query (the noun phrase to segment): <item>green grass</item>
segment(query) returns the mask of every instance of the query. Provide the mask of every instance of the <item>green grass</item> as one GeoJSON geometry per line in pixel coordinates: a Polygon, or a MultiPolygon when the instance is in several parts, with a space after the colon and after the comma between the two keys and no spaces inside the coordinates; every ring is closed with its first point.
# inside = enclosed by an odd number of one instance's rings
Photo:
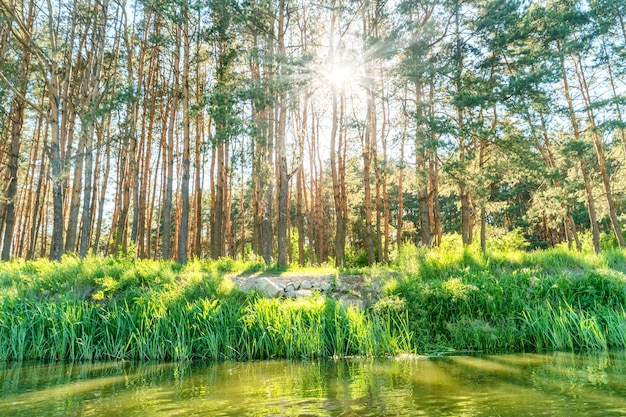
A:
{"type": "Polygon", "coordinates": [[[282,301],[250,296],[222,301],[201,299],[190,302],[184,299],[162,300],[157,298],[137,300],[133,305],[115,304],[106,307],[84,301],[79,303],[22,301],[4,304],[0,314],[0,360],[52,359],[85,360],[124,359],[153,360],[230,359],[242,360],[284,357],[309,359],[322,357],[355,355],[368,356],[392,355],[410,349],[410,344],[397,340],[396,335],[406,331],[406,321],[393,315],[383,320],[353,308],[347,309],[331,298],[315,297],[306,299],[282,301]]]}
{"type": "Polygon", "coordinates": [[[626,349],[624,313],[626,302],[626,260],[624,250],[612,249],[598,255],[588,252],[578,253],[562,248],[543,251],[530,251],[492,248],[484,255],[475,247],[463,248],[461,244],[448,243],[429,251],[411,246],[402,247],[396,257],[394,268],[403,272],[402,278],[387,286],[388,292],[405,301],[409,319],[409,329],[415,335],[414,344],[417,351],[424,352],[477,350],[486,352],[553,350],[591,350],[626,349]]]}
{"type": "MultiPolygon", "coordinates": [[[[172,262],[165,262],[89,257],[81,261],[71,256],[58,263],[42,260],[31,262],[18,261],[0,264],[0,286],[3,292],[0,301],[0,360],[48,359],[53,360],[93,360],[116,359],[160,360],[222,359],[313,358],[356,355],[369,356],[391,355],[411,350],[410,338],[407,334],[406,314],[402,311],[378,312],[374,314],[351,307],[347,308],[334,299],[320,296],[293,300],[264,299],[257,294],[242,294],[225,276],[231,273],[245,273],[259,266],[228,259],[202,262],[196,261],[183,266],[172,262]]],[[[308,273],[320,273],[320,270],[304,269],[308,273]]],[[[335,271],[324,268],[323,273],[335,271]]]]}
{"type": "Polygon", "coordinates": [[[396,355],[402,353],[436,354],[472,351],[499,352],[554,350],[589,350],[626,349],[626,252],[613,248],[600,254],[571,252],[564,248],[542,251],[525,251],[517,237],[503,237],[484,254],[476,247],[463,248],[456,236],[447,236],[440,247],[427,250],[406,244],[395,253],[390,265],[339,271],[330,267],[280,270],[258,263],[224,259],[213,261],[193,261],[187,264],[122,258],[66,257],[60,263],[43,260],[0,263],[0,361],[39,359],[66,360],[135,359],[139,360],[250,359],[285,358],[310,359],[326,357],[396,355]],[[365,282],[379,281],[382,292],[380,299],[364,311],[349,307],[332,298],[321,296],[293,300],[265,299],[256,294],[242,294],[227,277],[233,273],[362,274],[365,282]]]}

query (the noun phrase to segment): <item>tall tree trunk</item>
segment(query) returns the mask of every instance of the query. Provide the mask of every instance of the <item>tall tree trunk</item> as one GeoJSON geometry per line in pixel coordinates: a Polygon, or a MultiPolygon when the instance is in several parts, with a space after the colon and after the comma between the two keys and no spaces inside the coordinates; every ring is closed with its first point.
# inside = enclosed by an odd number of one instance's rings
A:
{"type": "MultiPolygon", "coordinates": [[[[541,137],[542,141],[540,141],[538,136],[535,132],[535,127],[528,114],[526,114],[526,119],[528,124],[535,139],[535,145],[540,152],[546,166],[552,169],[557,169],[557,165],[552,150],[546,124],[545,117],[542,111],[539,111],[539,115],[541,123],[541,137]]],[[[566,237],[574,241],[576,248],[579,252],[582,250],[582,245],[578,236],[576,226],[574,221],[568,210],[566,203],[562,201],[561,206],[563,213],[565,232],[566,237]]],[[[552,182],[557,189],[562,189],[562,182],[557,179],[552,182]]],[[[554,238],[551,234],[549,238],[554,239],[554,238]]]]}
{"type": "MultiPolygon", "coordinates": [[[[204,134],[205,130],[204,119],[204,112],[200,111],[196,114],[194,161],[194,168],[195,176],[194,185],[195,189],[194,193],[195,209],[194,237],[193,252],[197,259],[200,259],[202,255],[202,229],[203,225],[202,186],[203,156],[202,145],[204,142],[204,134]]],[[[204,71],[200,64],[200,60],[198,58],[196,69],[196,102],[199,103],[201,101],[204,89],[201,81],[204,77],[204,71]]],[[[197,50],[195,55],[200,56],[200,33],[198,30],[198,38],[196,42],[197,50]]]]}
{"type": "Polygon", "coordinates": [[[296,172],[296,193],[297,197],[296,206],[296,227],[298,230],[298,262],[301,266],[305,265],[305,238],[306,234],[305,229],[305,211],[304,202],[305,194],[304,171],[304,158],[305,154],[304,149],[305,136],[307,133],[307,126],[308,104],[309,94],[305,92],[303,102],[302,109],[301,124],[296,135],[298,143],[298,166],[296,172]]]}
{"type": "MultiPolygon", "coordinates": [[[[396,244],[399,250],[403,242],[403,222],[404,210],[403,187],[405,160],[405,145],[408,128],[408,116],[406,108],[406,105],[403,105],[403,111],[404,115],[403,120],[403,129],[400,135],[400,165],[398,171],[398,205],[397,222],[396,229],[397,227],[396,244]]],[[[405,98],[404,102],[406,102],[405,98]]]]}
{"type": "Polygon", "coordinates": [[[383,222],[384,226],[383,229],[384,245],[382,249],[382,260],[386,265],[389,261],[389,252],[390,232],[389,228],[390,220],[390,206],[389,202],[390,198],[388,191],[387,185],[388,171],[389,173],[388,162],[387,142],[388,130],[387,126],[388,124],[388,116],[389,112],[388,107],[388,100],[383,100],[382,106],[383,110],[383,126],[381,135],[382,139],[383,153],[382,176],[382,188],[383,210],[383,222]]]}
{"type": "MultiPolygon", "coordinates": [[[[382,248],[382,201],[381,188],[382,184],[380,168],[380,163],[378,155],[377,143],[375,143],[373,149],[373,163],[375,186],[374,208],[376,215],[376,230],[374,236],[375,248],[378,260],[380,261],[383,255],[382,248]]],[[[383,130],[385,129],[381,129],[381,138],[383,130]]]]}
{"type": "MultiPolygon", "coordinates": [[[[37,220],[34,214],[34,201],[41,196],[36,195],[35,186],[35,178],[37,178],[37,173],[38,163],[43,164],[44,153],[40,151],[40,144],[42,140],[42,126],[44,122],[43,115],[39,114],[37,120],[33,136],[33,142],[30,154],[30,165],[25,183],[27,186],[24,190],[21,204],[25,219],[22,223],[22,229],[20,235],[19,245],[13,253],[20,258],[25,258],[30,246],[30,231],[33,225],[37,220]]],[[[37,181],[41,181],[41,177],[37,181]]]]}
{"type": "MultiPolygon", "coordinates": [[[[12,103],[9,117],[11,129],[11,139],[8,151],[8,168],[6,172],[5,185],[6,189],[5,196],[6,212],[2,250],[2,260],[9,260],[12,253],[12,243],[14,235],[15,215],[15,200],[17,193],[17,187],[20,151],[22,139],[22,130],[24,122],[25,102],[24,97],[26,96],[28,87],[28,77],[32,52],[27,47],[23,52],[20,59],[19,80],[18,92],[15,96],[12,103]]],[[[32,31],[35,14],[35,2],[31,1],[29,7],[28,15],[26,25],[26,31],[29,35],[32,31]]]]}
{"type": "MultiPolygon", "coordinates": [[[[483,195],[480,195],[479,205],[480,211],[480,242],[481,252],[485,255],[487,247],[486,234],[486,209],[487,197],[483,195]]],[[[486,142],[485,138],[481,138],[479,145],[479,172],[482,178],[483,174],[484,176],[484,171],[486,147],[486,142]]],[[[485,185],[484,183],[480,186],[484,194],[485,191],[485,185]]],[[[496,123],[494,118],[494,128],[496,123]]]]}
{"type": "Polygon", "coordinates": [[[87,134],[85,150],[85,185],[83,191],[82,229],[81,232],[79,248],[79,257],[86,257],[90,245],[91,231],[91,226],[93,215],[92,209],[93,179],[93,128],[91,125],[87,134]]]}
{"type": "Polygon", "coordinates": [[[364,184],[364,198],[365,220],[365,245],[368,256],[368,264],[372,266],[376,261],[372,225],[371,176],[371,146],[372,136],[375,136],[375,112],[372,94],[369,94],[367,108],[367,125],[363,142],[363,151],[362,155],[364,164],[363,168],[364,184]]]}
{"type": "MultiPolygon", "coordinates": [[[[431,243],[433,234],[436,238],[435,245],[441,245],[443,230],[441,219],[441,212],[439,200],[439,165],[436,147],[430,147],[428,154],[429,162],[428,160],[430,190],[429,194],[431,213],[431,219],[430,223],[431,227],[431,243]]],[[[436,115],[434,106],[435,100],[435,89],[434,80],[431,79],[429,89],[429,98],[430,106],[429,111],[432,116],[436,115]]]]}
{"type": "Polygon", "coordinates": [[[433,233],[436,238],[435,245],[440,245],[442,240],[443,230],[441,219],[441,212],[439,200],[439,169],[436,150],[431,151],[429,168],[430,172],[430,197],[431,201],[430,205],[432,210],[431,213],[431,225],[433,229],[433,233]]]}
{"type": "MultiPolygon", "coordinates": [[[[288,244],[288,207],[289,185],[285,137],[286,133],[287,103],[286,86],[281,86],[279,94],[279,107],[276,134],[276,149],[278,153],[278,222],[277,229],[278,257],[277,262],[279,267],[286,267],[289,263],[287,258],[288,244]]],[[[286,58],[285,40],[286,22],[288,18],[286,0],[279,0],[279,6],[278,29],[278,51],[279,57],[286,58]]],[[[282,77],[284,69],[282,63],[278,69],[279,77],[282,77]]]]}
{"type": "MultiPolygon", "coordinates": [[[[264,200],[263,191],[265,187],[266,176],[265,169],[265,153],[266,149],[265,129],[263,119],[263,105],[260,100],[253,100],[251,105],[252,109],[251,120],[254,129],[253,142],[251,146],[253,154],[252,162],[253,182],[252,201],[253,215],[252,238],[252,249],[255,254],[259,255],[263,255],[263,233],[262,229],[263,215],[263,202],[264,200]]],[[[255,85],[261,85],[260,59],[259,54],[254,54],[250,62],[250,72],[251,82],[255,85]]],[[[252,47],[255,51],[259,50],[259,35],[255,32],[251,34],[252,38],[252,47]]]]}
{"type": "Polygon", "coordinates": [[[188,6],[185,1],[183,8],[183,41],[184,45],[183,62],[183,154],[181,192],[181,217],[179,233],[178,248],[178,261],[181,263],[187,263],[187,253],[189,222],[189,212],[190,208],[189,195],[190,163],[190,131],[189,98],[189,86],[190,46],[188,6]]]}
{"type": "MultiPolygon", "coordinates": [[[[273,161],[274,147],[274,125],[275,127],[274,115],[270,116],[273,112],[266,107],[263,111],[262,120],[266,123],[263,127],[265,142],[263,176],[265,180],[262,185],[263,201],[262,221],[261,225],[262,245],[262,251],[263,257],[267,265],[273,263],[273,251],[274,247],[273,238],[273,227],[274,187],[275,183],[273,179],[272,171],[274,171],[275,165],[273,161]]],[[[267,47],[270,54],[274,53],[274,45],[272,37],[268,37],[266,41],[267,47]]],[[[275,76],[274,69],[271,65],[266,70],[268,73],[268,77],[271,81],[275,76]]],[[[269,85],[264,93],[268,96],[270,96],[269,85]]]]}
{"type": "Polygon", "coordinates": [[[416,142],[415,146],[416,152],[416,164],[418,188],[417,195],[419,210],[420,234],[421,244],[426,247],[430,247],[431,243],[430,205],[429,192],[429,173],[427,165],[427,143],[428,141],[426,128],[424,127],[423,94],[423,84],[420,78],[415,83],[416,122],[417,126],[416,131],[416,142]]]}
{"type": "Polygon", "coordinates": [[[324,216],[324,196],[323,192],[324,176],[324,172],[319,143],[320,134],[319,129],[320,125],[319,119],[315,125],[315,135],[314,135],[316,144],[315,148],[316,152],[315,154],[317,178],[317,183],[315,187],[315,194],[314,198],[315,204],[315,231],[316,235],[315,239],[316,245],[317,262],[322,263],[326,262],[328,257],[326,238],[326,220],[324,216]]]}
{"type": "Polygon", "coordinates": [[[52,185],[53,211],[53,223],[50,256],[50,260],[60,260],[63,253],[64,231],[63,211],[64,207],[63,203],[64,197],[63,183],[64,179],[62,175],[63,167],[63,163],[61,153],[61,146],[62,142],[60,120],[60,106],[61,100],[59,95],[58,62],[54,56],[58,50],[56,39],[54,23],[54,14],[51,0],[47,0],[48,16],[48,27],[53,57],[50,61],[50,72],[48,86],[49,104],[48,102],[49,109],[48,118],[50,126],[51,141],[49,150],[52,185]]]}
{"type": "MultiPolygon", "coordinates": [[[[371,265],[376,262],[376,258],[374,237],[372,221],[372,207],[371,184],[372,163],[376,163],[377,124],[376,111],[376,97],[373,66],[375,62],[372,56],[364,63],[365,78],[372,81],[372,85],[367,86],[367,94],[365,130],[362,140],[362,149],[364,185],[365,232],[365,245],[368,256],[368,264],[371,265]]],[[[380,5],[377,0],[363,9],[363,32],[368,37],[375,38],[378,34],[378,28],[380,5]]],[[[370,45],[362,45],[367,48],[370,45]]]]}
{"type": "Polygon", "coordinates": [[[173,194],[174,170],[174,138],[176,134],[176,117],[178,106],[180,71],[180,61],[181,31],[180,27],[176,27],[176,45],[173,58],[173,78],[170,103],[171,108],[170,113],[170,119],[168,123],[167,136],[167,144],[165,148],[164,156],[166,164],[165,193],[162,212],[162,218],[163,228],[161,253],[164,260],[170,259],[171,255],[170,251],[172,240],[172,216],[173,194]]]}
{"type": "MultiPolygon", "coordinates": [[[[132,214],[130,240],[135,247],[135,256],[141,257],[143,248],[139,241],[143,236],[139,235],[140,227],[140,213],[142,204],[145,204],[146,195],[141,193],[141,188],[148,176],[142,178],[141,174],[144,164],[149,163],[144,157],[144,150],[148,153],[151,147],[151,143],[146,141],[146,112],[144,107],[139,105],[143,103],[137,98],[133,103],[133,121],[138,124],[140,107],[142,107],[140,132],[137,136],[137,128],[133,129],[135,141],[140,140],[130,165],[131,188],[132,200],[132,214]]],[[[153,34],[149,29],[152,24],[153,16],[153,12],[148,8],[144,9],[145,16],[143,23],[143,36],[140,43],[140,48],[139,57],[137,63],[137,80],[136,91],[138,96],[142,96],[149,97],[150,84],[152,81],[150,72],[146,81],[145,79],[145,71],[146,55],[148,52],[148,37],[153,34]],[[143,86],[147,81],[148,87],[143,86]]],[[[133,32],[131,37],[128,29],[124,26],[124,35],[126,44],[132,48],[131,43],[136,40],[133,32]]],[[[133,63],[134,52],[129,50],[127,54],[127,65],[131,66],[133,63]]],[[[122,12],[124,17],[124,25],[127,21],[125,8],[122,12]]],[[[134,73],[129,71],[130,75],[134,73]]]]}
{"type": "MultiPolygon", "coordinates": [[[[46,157],[46,152],[42,152],[42,159],[40,163],[38,178],[35,194],[35,200],[32,209],[32,217],[33,219],[29,236],[29,246],[27,252],[26,259],[29,260],[35,258],[37,240],[39,228],[41,226],[42,218],[41,214],[44,201],[45,201],[47,180],[44,182],[48,168],[46,157]]],[[[47,146],[47,133],[48,125],[46,124],[46,129],[43,134],[42,144],[44,151],[47,146]]]]}
{"type": "Polygon", "coordinates": [[[110,144],[109,137],[107,137],[103,140],[99,140],[99,143],[105,143],[105,164],[103,172],[102,187],[101,185],[98,207],[98,211],[95,226],[95,231],[93,243],[94,253],[98,253],[100,246],[100,234],[101,236],[103,218],[109,177],[110,173],[111,158],[110,151],[110,144]]]}
{"type": "Polygon", "coordinates": [[[81,192],[83,189],[83,184],[82,180],[83,174],[83,168],[85,149],[86,135],[81,133],[81,138],[78,145],[75,158],[76,164],[74,171],[74,178],[72,186],[69,212],[66,231],[65,252],[74,252],[76,249],[76,243],[78,235],[78,219],[80,206],[81,192]]]}
{"type": "MultiPolygon", "coordinates": [[[[155,194],[151,190],[151,176],[150,174],[152,166],[153,136],[155,121],[157,114],[157,100],[160,76],[160,71],[159,67],[160,59],[160,47],[157,45],[153,50],[151,55],[146,86],[146,93],[149,97],[147,111],[144,109],[142,119],[142,125],[147,124],[147,132],[141,137],[144,143],[145,153],[143,157],[141,176],[138,182],[139,191],[138,193],[140,197],[136,203],[137,208],[136,213],[137,221],[136,236],[137,252],[140,257],[150,257],[152,216],[152,208],[150,196],[155,194]]],[[[155,18],[154,33],[156,37],[160,37],[160,29],[159,20],[155,18]]],[[[158,161],[154,166],[159,167],[158,161]]],[[[143,48],[149,48],[146,44],[143,48]]]]}
{"type": "Polygon", "coordinates": [[[585,191],[587,199],[588,210],[591,228],[593,246],[595,253],[599,253],[601,251],[600,242],[600,234],[599,227],[597,221],[596,212],[592,189],[587,167],[584,161],[584,155],[580,155],[580,166],[582,173],[584,181],[585,187],[585,191]]]}
{"type": "Polygon", "coordinates": [[[317,233],[316,235],[317,225],[316,208],[315,197],[316,193],[315,189],[318,176],[316,167],[315,158],[317,143],[317,139],[315,127],[317,120],[317,116],[315,109],[314,101],[311,99],[311,125],[309,139],[309,171],[311,177],[307,202],[307,195],[305,192],[305,206],[308,213],[308,234],[310,241],[309,248],[309,264],[312,264],[318,260],[319,256],[317,244],[317,233]]]}
{"type": "MultiPolygon", "coordinates": [[[[599,235],[599,229],[596,218],[595,206],[590,182],[588,175],[586,164],[584,161],[584,155],[579,154],[580,162],[580,167],[582,172],[585,185],[585,189],[587,200],[588,212],[590,220],[590,224],[592,235],[592,240],[595,252],[598,253],[600,250],[599,235]]],[[[575,111],[572,100],[565,65],[565,59],[562,53],[560,41],[557,41],[557,49],[560,55],[560,61],[562,73],[563,90],[568,106],[568,114],[573,131],[575,140],[579,142],[582,140],[575,111]]]]}
{"type": "Polygon", "coordinates": [[[195,204],[194,245],[194,254],[199,260],[202,256],[202,238],[203,216],[202,193],[202,176],[201,178],[202,168],[202,131],[204,128],[202,125],[202,117],[198,115],[198,120],[196,133],[195,152],[194,150],[195,160],[195,179],[194,184],[195,188],[194,197],[195,204]]]}
{"type": "Polygon", "coordinates": [[[262,243],[263,257],[267,265],[271,264],[273,260],[273,237],[272,228],[273,186],[273,181],[271,181],[265,186],[264,199],[264,206],[262,222],[262,234],[263,238],[262,243]]]}
{"type": "Polygon", "coordinates": [[[223,192],[223,203],[222,207],[223,211],[222,216],[222,227],[220,245],[220,250],[221,256],[230,256],[231,252],[230,251],[232,239],[231,224],[232,183],[232,171],[230,168],[230,141],[224,143],[224,166],[222,171],[223,179],[223,184],[222,188],[223,192]]]}
{"type": "Polygon", "coordinates": [[[345,241],[346,237],[345,226],[345,219],[341,191],[342,187],[341,182],[346,180],[341,175],[337,160],[337,154],[341,161],[342,137],[341,132],[338,132],[342,122],[342,115],[338,108],[338,100],[343,102],[343,95],[338,99],[336,88],[333,88],[332,95],[332,122],[330,146],[330,160],[334,202],[335,222],[336,229],[335,232],[335,258],[336,266],[343,266],[345,263],[345,241]],[[337,137],[340,141],[337,145],[337,137]]]}
{"type": "Polygon", "coordinates": [[[224,247],[224,241],[227,237],[223,235],[224,227],[224,200],[226,183],[225,152],[225,143],[218,143],[216,149],[216,178],[214,196],[214,205],[213,210],[214,220],[211,231],[211,258],[216,259],[224,255],[222,248],[224,247]]]}
{"type": "Polygon", "coordinates": [[[595,121],[595,118],[589,93],[589,89],[582,64],[582,60],[579,55],[575,60],[574,65],[579,64],[577,65],[576,74],[586,107],[587,116],[599,168],[607,202],[612,226],[615,235],[621,248],[626,247],[626,242],[616,212],[612,188],[610,179],[604,154],[603,145],[600,139],[595,121]]]}
{"type": "MultiPolygon", "coordinates": [[[[471,245],[472,241],[472,230],[473,224],[470,192],[466,176],[467,143],[464,118],[464,108],[460,102],[455,106],[457,120],[456,121],[458,133],[459,147],[458,146],[460,168],[457,177],[461,207],[461,232],[463,245],[471,245]]],[[[455,3],[454,18],[454,65],[453,72],[455,93],[460,95],[463,91],[462,78],[464,67],[464,52],[462,48],[463,43],[460,30],[460,3],[455,3]]]]}
{"type": "Polygon", "coordinates": [[[240,179],[239,211],[240,213],[240,229],[239,233],[241,245],[241,259],[245,261],[246,249],[246,223],[245,219],[246,215],[245,208],[245,163],[246,151],[245,147],[246,145],[245,136],[242,136],[241,140],[240,179]]]}

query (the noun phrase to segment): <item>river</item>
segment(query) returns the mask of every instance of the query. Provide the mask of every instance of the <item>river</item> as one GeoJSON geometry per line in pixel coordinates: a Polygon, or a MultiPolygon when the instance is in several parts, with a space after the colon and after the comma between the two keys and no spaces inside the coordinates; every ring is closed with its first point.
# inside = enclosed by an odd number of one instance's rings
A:
{"type": "Polygon", "coordinates": [[[432,359],[418,358],[374,359],[362,358],[319,361],[282,361],[195,363],[151,363],[113,362],[82,364],[48,363],[0,363],[0,416],[121,416],[353,416],[626,416],[626,352],[604,354],[581,354],[565,353],[453,356],[432,359]]]}

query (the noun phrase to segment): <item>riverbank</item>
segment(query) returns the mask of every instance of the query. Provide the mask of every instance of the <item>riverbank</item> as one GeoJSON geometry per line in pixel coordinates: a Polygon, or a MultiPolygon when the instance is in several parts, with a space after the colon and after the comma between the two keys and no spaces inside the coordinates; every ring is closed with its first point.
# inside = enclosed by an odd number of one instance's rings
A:
{"type": "Polygon", "coordinates": [[[463,351],[506,352],[548,350],[597,350],[626,349],[626,252],[614,249],[597,255],[558,249],[534,252],[494,250],[485,256],[473,249],[464,249],[452,241],[433,251],[404,246],[389,266],[337,271],[333,268],[275,271],[259,263],[229,260],[193,261],[184,266],[173,262],[89,257],[83,260],[69,257],[58,263],[41,260],[31,262],[15,261],[0,264],[0,360],[50,359],[75,360],[127,359],[148,360],[307,358],[412,354],[446,354],[463,351]],[[285,280],[300,276],[325,276],[330,286],[296,297],[267,298],[258,291],[244,291],[240,277],[259,277],[259,273],[285,280]]]}

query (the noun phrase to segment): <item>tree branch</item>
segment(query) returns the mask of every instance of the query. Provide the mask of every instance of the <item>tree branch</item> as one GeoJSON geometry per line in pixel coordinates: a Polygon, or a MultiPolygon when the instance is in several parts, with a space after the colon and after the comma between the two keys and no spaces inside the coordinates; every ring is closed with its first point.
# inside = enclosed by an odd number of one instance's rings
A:
{"type": "Polygon", "coordinates": [[[17,88],[13,86],[0,70],[0,77],[13,92],[42,116],[47,117],[47,111],[40,106],[36,104],[20,92],[17,88]]]}

